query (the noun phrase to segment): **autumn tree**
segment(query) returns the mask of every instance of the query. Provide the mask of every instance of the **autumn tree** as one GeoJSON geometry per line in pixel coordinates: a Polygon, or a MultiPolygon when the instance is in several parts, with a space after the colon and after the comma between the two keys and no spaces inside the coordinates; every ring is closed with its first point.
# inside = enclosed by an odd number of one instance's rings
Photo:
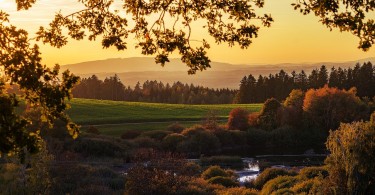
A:
{"type": "Polygon", "coordinates": [[[279,118],[281,106],[282,106],[280,102],[274,98],[267,99],[263,106],[262,109],[259,114],[258,119],[259,122],[258,122],[261,128],[267,130],[272,130],[278,127],[279,123],[279,118]]]}
{"type": "Polygon", "coordinates": [[[326,145],[331,154],[325,159],[329,167],[330,178],[336,189],[337,194],[375,194],[375,174],[374,176],[375,168],[375,124],[372,122],[355,122],[350,124],[341,124],[338,130],[332,131],[331,130],[326,145]]]}
{"type": "Polygon", "coordinates": [[[281,119],[281,123],[283,124],[295,126],[301,125],[303,120],[303,104],[305,96],[305,94],[302,90],[296,89],[298,90],[292,90],[288,97],[287,97],[283,103],[283,107],[281,119]]]}
{"type": "Polygon", "coordinates": [[[228,123],[227,121],[227,126],[229,130],[239,130],[246,131],[249,126],[248,120],[249,112],[246,110],[242,108],[234,108],[229,114],[228,123]]]}
{"type": "Polygon", "coordinates": [[[337,128],[340,122],[350,122],[354,120],[358,120],[365,116],[360,112],[361,100],[356,95],[356,89],[354,88],[348,90],[340,90],[336,88],[331,88],[325,85],[325,87],[318,89],[311,89],[307,91],[305,97],[303,105],[303,109],[306,113],[308,118],[314,125],[322,128],[326,130],[333,129],[337,128]]]}

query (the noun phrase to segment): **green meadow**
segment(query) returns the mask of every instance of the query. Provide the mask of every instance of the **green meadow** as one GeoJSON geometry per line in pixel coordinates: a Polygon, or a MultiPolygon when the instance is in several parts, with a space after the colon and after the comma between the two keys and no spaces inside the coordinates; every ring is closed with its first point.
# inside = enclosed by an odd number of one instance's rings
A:
{"type": "Polygon", "coordinates": [[[163,130],[169,125],[174,122],[178,122],[184,126],[190,126],[199,123],[203,120],[209,111],[215,111],[219,119],[227,119],[229,113],[233,108],[240,107],[252,112],[258,112],[261,108],[263,104],[232,104],[210,105],[193,105],[171,104],[133,102],[113,101],[103,100],[81,99],[76,98],[70,101],[71,108],[68,111],[69,116],[78,124],[83,126],[84,131],[85,126],[94,125],[104,134],[113,135],[118,135],[127,130],[163,130]]]}

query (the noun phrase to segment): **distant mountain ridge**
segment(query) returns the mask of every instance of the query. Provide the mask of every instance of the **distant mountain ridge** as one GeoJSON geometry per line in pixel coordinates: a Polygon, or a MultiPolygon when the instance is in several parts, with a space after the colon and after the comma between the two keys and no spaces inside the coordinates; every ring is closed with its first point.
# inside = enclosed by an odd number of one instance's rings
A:
{"type": "Polygon", "coordinates": [[[196,85],[200,85],[212,88],[230,88],[234,89],[238,88],[240,80],[246,75],[252,74],[257,78],[260,74],[265,75],[274,74],[278,72],[282,69],[288,73],[294,71],[299,72],[303,69],[308,75],[313,69],[318,68],[322,65],[326,65],[329,70],[332,66],[345,68],[352,67],[357,63],[371,62],[375,64],[375,57],[363,59],[355,61],[341,62],[303,63],[299,64],[295,63],[287,63],[268,65],[235,65],[228,63],[212,62],[210,68],[202,72],[197,72],[196,75],[188,75],[187,72],[188,68],[178,59],[170,59],[170,62],[163,67],[155,63],[154,58],[148,57],[135,57],[131,58],[118,58],[85,62],[60,66],[62,70],[68,69],[72,72],[82,77],[88,77],[94,74],[98,76],[101,79],[117,74],[121,80],[125,85],[133,87],[138,81],[142,83],[147,80],[154,80],[171,83],[178,81],[185,83],[192,83],[196,85]]]}

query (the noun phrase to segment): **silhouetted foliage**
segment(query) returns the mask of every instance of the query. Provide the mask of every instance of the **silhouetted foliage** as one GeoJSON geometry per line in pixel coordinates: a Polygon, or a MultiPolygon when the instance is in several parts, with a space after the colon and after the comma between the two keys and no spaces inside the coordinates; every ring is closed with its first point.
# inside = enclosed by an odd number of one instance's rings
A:
{"type": "Polygon", "coordinates": [[[335,27],[341,31],[346,31],[351,33],[356,36],[360,39],[358,48],[367,51],[374,43],[375,38],[373,32],[375,31],[375,27],[373,19],[371,16],[375,8],[375,5],[373,1],[342,0],[336,1],[322,1],[302,0],[292,4],[295,10],[298,10],[305,15],[306,15],[311,13],[320,18],[320,22],[331,30],[335,27]]]}
{"type": "Polygon", "coordinates": [[[155,81],[145,81],[143,84],[137,83],[133,90],[131,87],[125,87],[116,75],[113,77],[107,78],[103,81],[100,80],[94,75],[88,78],[83,78],[79,84],[75,86],[72,92],[75,98],[79,98],[100,99],[122,101],[149,102],[183,104],[226,104],[231,103],[236,92],[236,90],[224,89],[212,89],[204,87],[185,84],[176,81],[173,85],[165,84],[155,81]]]}
{"type": "Polygon", "coordinates": [[[326,67],[323,64],[320,69],[314,69],[308,77],[303,70],[298,74],[293,71],[291,75],[282,70],[278,73],[274,75],[264,76],[260,75],[256,80],[251,74],[248,76],[243,78],[240,82],[239,90],[234,99],[234,103],[258,103],[263,102],[267,99],[271,98],[275,98],[278,100],[284,100],[293,89],[298,89],[305,91],[310,88],[317,89],[322,87],[327,84],[331,87],[336,87],[339,89],[344,89],[348,90],[353,87],[356,87],[358,96],[362,98],[367,97],[371,98],[375,96],[375,66],[369,62],[362,65],[356,64],[354,68],[343,69],[341,68],[335,69],[334,66],[329,74],[326,67]]]}

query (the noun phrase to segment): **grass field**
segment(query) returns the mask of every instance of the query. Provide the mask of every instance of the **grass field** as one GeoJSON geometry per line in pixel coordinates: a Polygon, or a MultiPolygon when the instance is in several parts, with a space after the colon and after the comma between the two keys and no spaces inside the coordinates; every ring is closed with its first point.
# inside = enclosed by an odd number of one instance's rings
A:
{"type": "Polygon", "coordinates": [[[70,103],[72,108],[68,110],[69,116],[77,123],[84,126],[91,125],[101,125],[97,127],[103,134],[116,135],[120,135],[120,132],[123,132],[127,130],[149,130],[164,129],[173,122],[177,121],[182,125],[187,126],[195,124],[202,120],[210,110],[215,111],[220,119],[226,119],[230,111],[234,108],[241,107],[251,112],[256,112],[260,110],[263,104],[233,104],[211,105],[192,105],[170,104],[151,103],[131,102],[126,102],[102,100],[78,99],[73,99],[70,103]],[[199,121],[197,122],[187,122],[189,121],[199,121]],[[159,123],[149,123],[151,122],[161,122],[159,123]],[[122,124],[124,123],[132,123],[130,124],[122,124]]]}
{"type": "Polygon", "coordinates": [[[112,101],[102,100],[78,99],[73,99],[70,103],[72,108],[68,110],[68,113],[75,122],[82,125],[107,124],[134,122],[152,122],[175,121],[182,121],[201,120],[206,115],[208,111],[212,110],[216,111],[218,116],[221,118],[227,118],[229,113],[233,108],[240,107],[246,109],[250,112],[258,112],[261,108],[262,104],[234,104],[212,105],[192,105],[170,104],[149,103],[112,101]]]}

